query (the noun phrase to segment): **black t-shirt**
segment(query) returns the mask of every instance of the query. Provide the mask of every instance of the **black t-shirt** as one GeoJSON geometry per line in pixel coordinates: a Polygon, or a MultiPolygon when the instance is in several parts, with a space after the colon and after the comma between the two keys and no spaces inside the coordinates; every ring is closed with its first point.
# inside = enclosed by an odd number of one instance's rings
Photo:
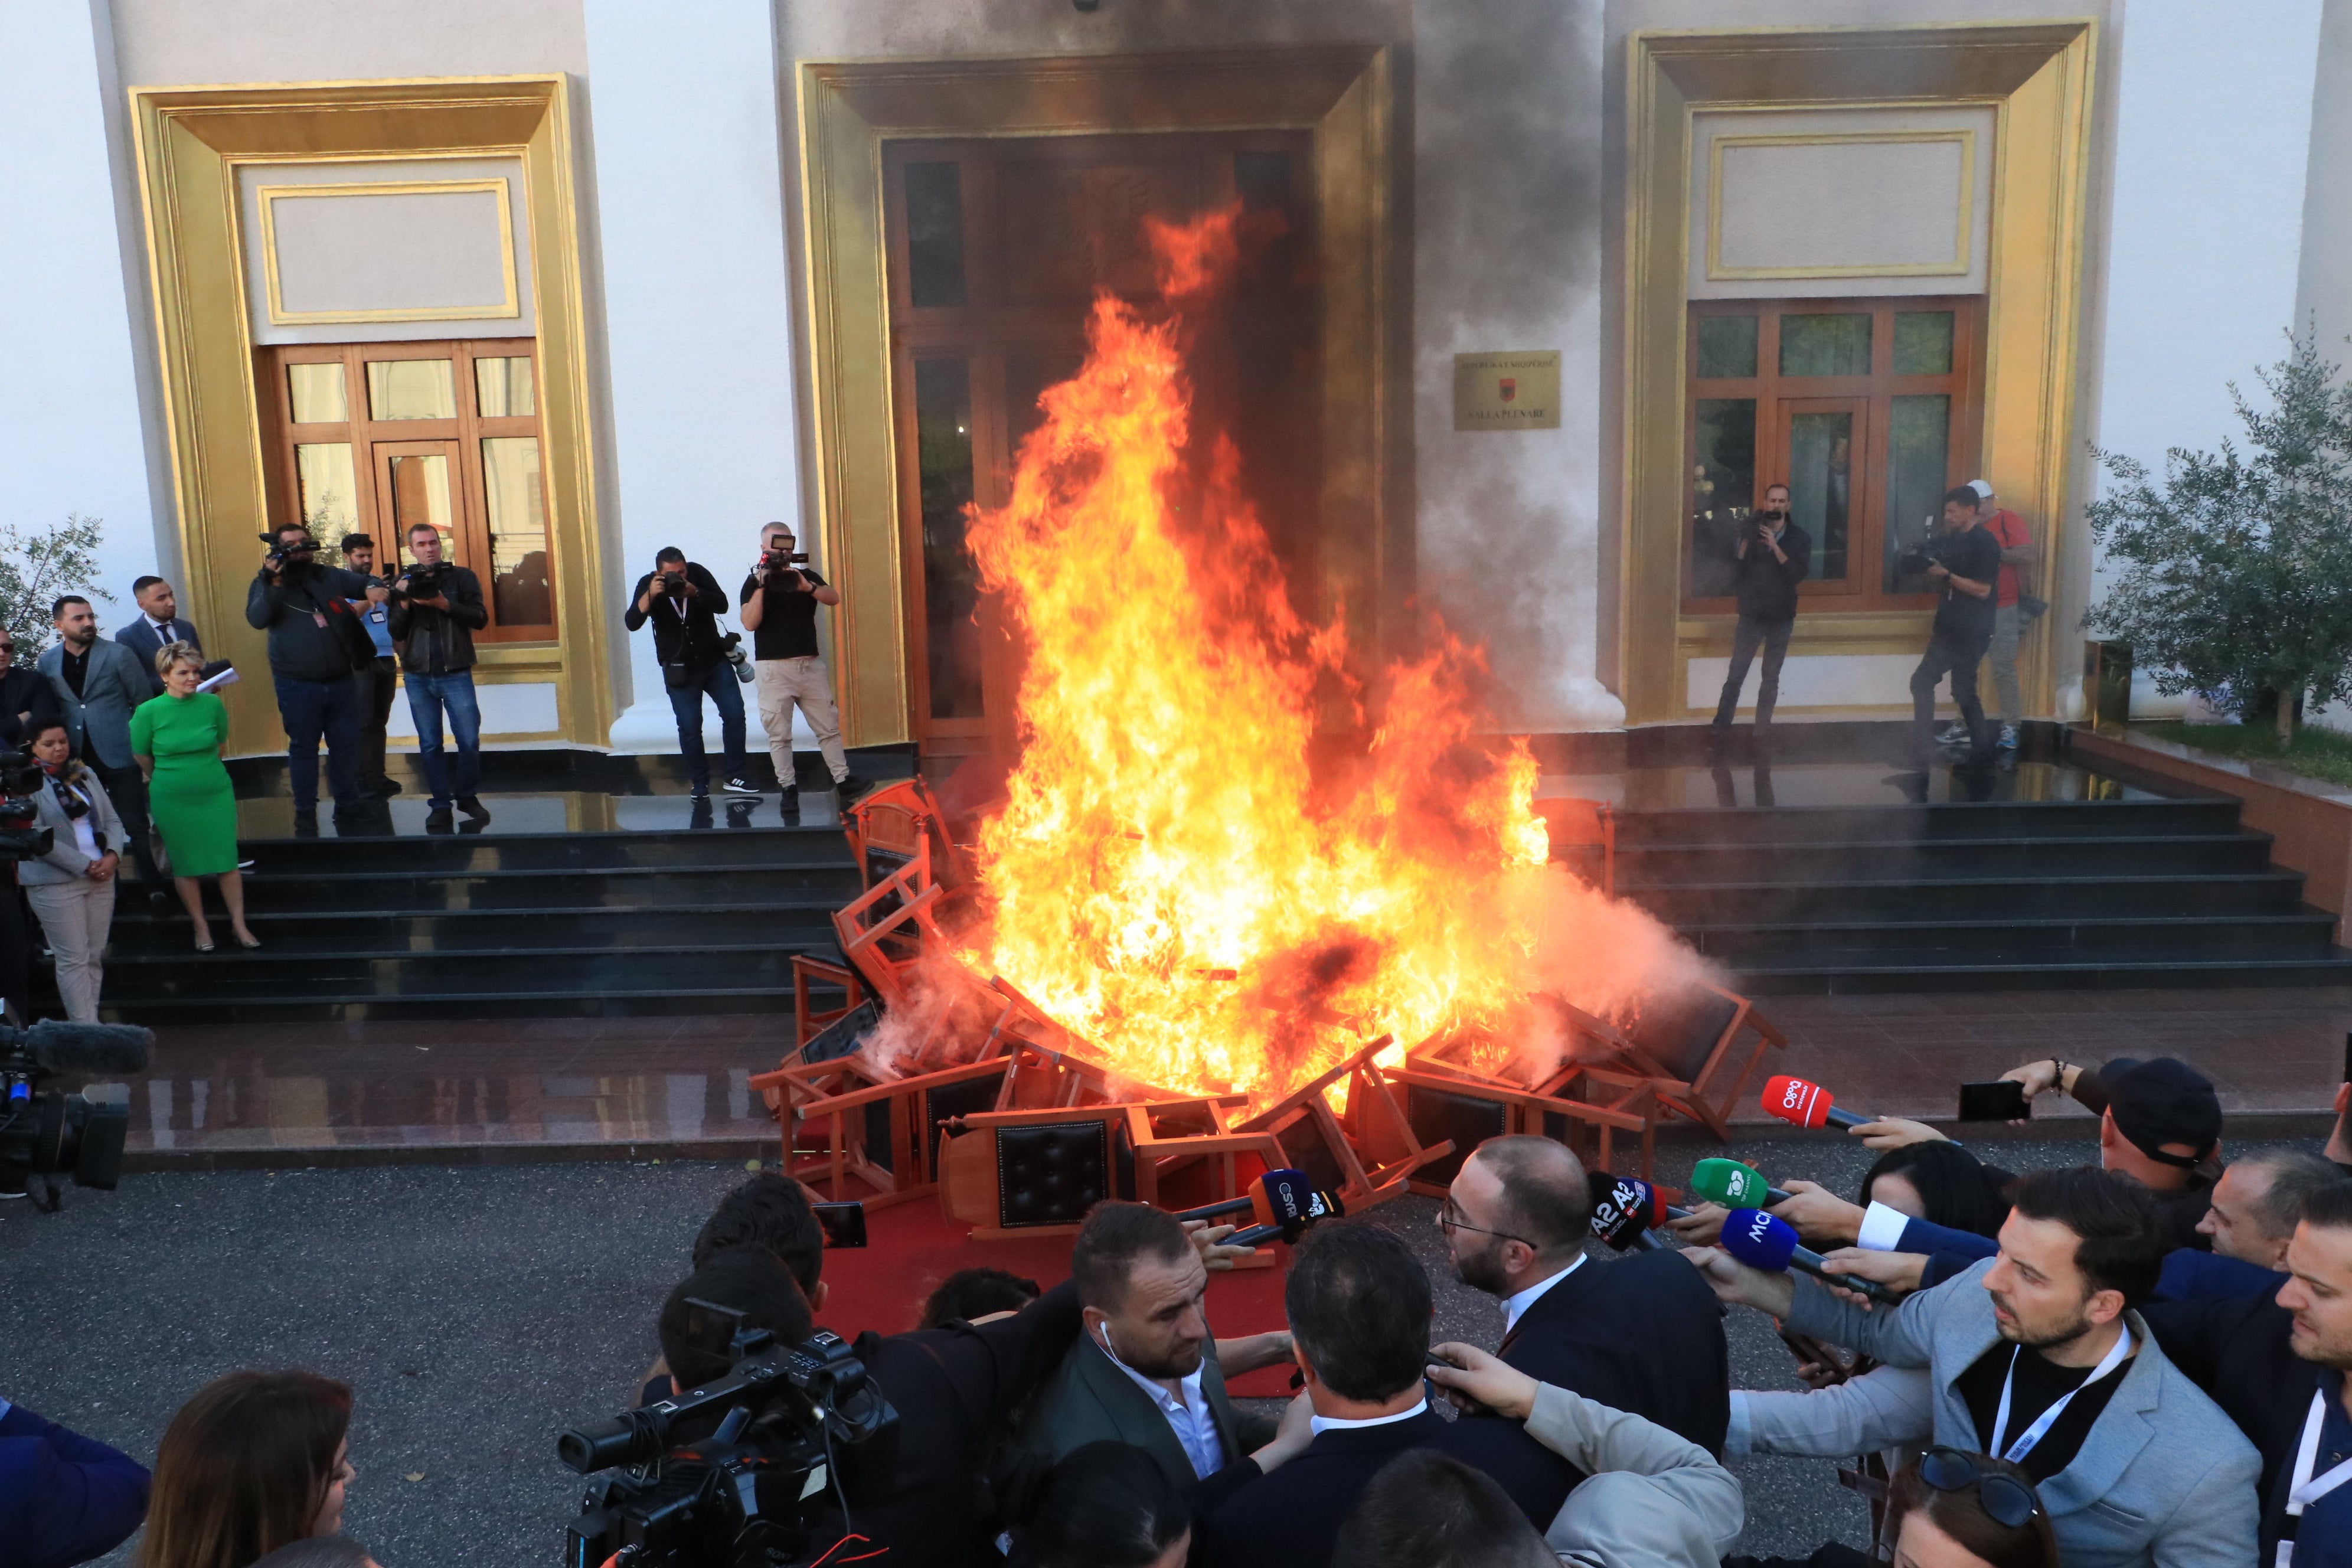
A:
{"type": "Polygon", "coordinates": [[[61,669],[64,679],[77,699],[83,698],[89,658],[88,650],[77,654],[69,644],[61,646],[61,669]]]}
{"type": "Polygon", "coordinates": [[[2082,1388],[2020,1464],[2037,1484],[2063,1469],[2073,1460],[2095,1421],[2130,1369],[2129,1358],[2095,1384],[2083,1386],[2093,1367],[2061,1367],[2036,1352],[2002,1342],[1997,1343],[1954,1381],[1970,1413],[1981,1450],[1990,1451],[1996,1436],[1992,1429],[1998,1413],[2001,1391],[2014,1360],[2015,1373],[2009,1425],[1999,1436],[2004,1446],[2013,1442],[2052,1405],[2075,1388],[2082,1388]]]}
{"type": "MultiPolygon", "coordinates": [[[[815,629],[817,602],[812,594],[794,590],[782,572],[772,574],[769,591],[763,589],[755,574],[747,575],[740,595],[740,602],[748,605],[754,595],[765,593],[761,623],[753,631],[754,657],[761,661],[819,656],[815,629]]],[[[826,585],[819,574],[805,565],[797,569],[812,587],[826,585]]]]}
{"type": "Polygon", "coordinates": [[[2000,544],[1990,531],[1979,524],[1962,532],[1936,535],[1927,549],[1931,559],[1942,564],[1955,576],[1996,588],[1980,599],[1958,589],[1948,581],[1941,585],[1935,624],[1936,631],[1963,635],[1990,635],[1995,620],[2000,544]]]}

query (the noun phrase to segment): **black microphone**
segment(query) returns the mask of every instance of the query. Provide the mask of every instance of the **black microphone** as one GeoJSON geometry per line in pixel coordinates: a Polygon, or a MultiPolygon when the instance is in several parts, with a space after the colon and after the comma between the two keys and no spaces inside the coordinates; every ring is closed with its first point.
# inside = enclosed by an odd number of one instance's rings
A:
{"type": "MultiPolygon", "coordinates": [[[[1296,1198],[1296,1206],[1276,1223],[1263,1224],[1236,1231],[1220,1245],[1253,1247],[1274,1238],[1295,1244],[1306,1230],[1324,1218],[1344,1215],[1344,1206],[1335,1195],[1318,1191],[1307,1191],[1302,1198],[1296,1198]]],[[[1296,1195],[1286,1189],[1280,1193],[1285,1198],[1296,1195]]]]}
{"type": "Polygon", "coordinates": [[[1312,1178],[1301,1169],[1284,1167],[1266,1170],[1253,1180],[1243,1196],[1171,1213],[1180,1221],[1214,1218],[1231,1214],[1254,1213],[1258,1223],[1276,1223],[1281,1218],[1301,1211],[1312,1194],[1312,1178]]]}
{"type": "Polygon", "coordinates": [[[1667,1249],[1670,1244],[1652,1227],[1664,1217],[1681,1217],[1686,1211],[1666,1205],[1653,1185],[1637,1178],[1613,1176],[1596,1170],[1588,1174],[1595,1200],[1591,1226],[1592,1234],[1618,1251],[1667,1249]]]}
{"type": "Polygon", "coordinates": [[[1784,1272],[1791,1267],[1839,1288],[1855,1291],[1878,1303],[1890,1305],[1901,1299],[1879,1283],[1858,1277],[1831,1273],[1824,1268],[1822,1256],[1799,1244],[1798,1232],[1785,1221],[1758,1209],[1739,1209],[1727,1216],[1721,1237],[1721,1247],[1738,1261],[1766,1272],[1784,1272]]]}
{"type": "Polygon", "coordinates": [[[153,1037],[151,1030],[142,1026],[73,1023],[60,1020],[44,1020],[17,1034],[16,1043],[29,1053],[39,1067],[47,1071],[99,1074],[116,1073],[131,1074],[146,1071],[153,1037]]]}

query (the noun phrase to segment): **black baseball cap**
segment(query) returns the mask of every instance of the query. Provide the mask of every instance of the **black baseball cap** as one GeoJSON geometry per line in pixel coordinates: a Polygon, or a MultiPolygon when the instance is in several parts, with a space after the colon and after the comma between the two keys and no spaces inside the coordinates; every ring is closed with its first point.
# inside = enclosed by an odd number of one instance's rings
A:
{"type": "Polygon", "coordinates": [[[2142,1059],[2118,1057],[2102,1067],[2099,1076],[2117,1132],[2150,1159],[2169,1165],[2189,1169],[2210,1155],[2220,1139],[2223,1114],[2212,1081],[2184,1062],[2169,1058],[2142,1059]],[[2164,1151],[2162,1144],[2185,1145],[2198,1152],[2187,1157],[2164,1151]]]}

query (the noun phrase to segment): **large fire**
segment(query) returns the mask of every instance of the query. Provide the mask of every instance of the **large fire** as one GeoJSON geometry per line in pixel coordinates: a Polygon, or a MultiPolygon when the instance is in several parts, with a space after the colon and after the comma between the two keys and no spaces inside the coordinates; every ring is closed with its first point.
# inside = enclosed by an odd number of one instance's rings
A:
{"type": "Polygon", "coordinates": [[[1549,860],[1547,826],[1533,806],[1538,768],[1526,742],[1480,734],[1483,651],[1433,626],[1424,655],[1390,667],[1369,695],[1349,677],[1345,627],[1307,625],[1294,610],[1266,534],[1239,483],[1240,459],[1224,434],[1194,430],[1185,355],[1191,328],[1231,268],[1236,231],[1230,213],[1181,228],[1152,226],[1164,296],[1150,312],[1106,294],[1093,307],[1084,368],[1043,395],[1044,422],[1022,445],[1008,505],[972,513],[970,539],[988,588],[1002,595],[1027,647],[1017,707],[1023,749],[1004,805],[981,826],[974,856],[988,920],[963,937],[965,964],[1009,982],[1123,1077],[1164,1089],[1276,1096],[1384,1034],[1402,1050],[1433,1037],[1469,1037],[1495,1054],[1561,1048],[1531,994],[1550,993],[1622,1019],[1648,990],[1697,970],[1696,960],[1647,915],[1601,898],[1549,860]],[[1378,700],[1377,729],[1347,778],[1312,777],[1310,742],[1323,720],[1378,700]]]}

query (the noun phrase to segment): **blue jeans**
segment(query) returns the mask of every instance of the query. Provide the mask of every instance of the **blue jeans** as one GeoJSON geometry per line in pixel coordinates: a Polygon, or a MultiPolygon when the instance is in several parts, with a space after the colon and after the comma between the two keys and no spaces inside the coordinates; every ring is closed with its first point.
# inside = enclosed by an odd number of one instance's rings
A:
{"type": "Polygon", "coordinates": [[[677,726],[680,747],[696,793],[707,793],[710,779],[703,738],[701,698],[708,693],[720,715],[727,779],[740,778],[747,773],[745,707],[733,665],[722,661],[702,673],[696,685],[667,689],[677,726]]]}
{"type": "Polygon", "coordinates": [[[359,799],[358,761],[362,720],[355,687],[349,674],[325,682],[273,675],[282,724],[289,737],[289,778],[297,812],[315,813],[318,803],[318,750],[322,736],[328,748],[328,776],[331,792],[339,808],[356,804],[359,799]]]}
{"type": "Polygon", "coordinates": [[[429,808],[447,810],[455,799],[476,795],[480,774],[480,721],[478,700],[469,668],[437,675],[405,673],[404,682],[419,746],[419,761],[430,790],[429,808]],[[444,748],[444,714],[458,752],[453,784],[444,748]]]}

